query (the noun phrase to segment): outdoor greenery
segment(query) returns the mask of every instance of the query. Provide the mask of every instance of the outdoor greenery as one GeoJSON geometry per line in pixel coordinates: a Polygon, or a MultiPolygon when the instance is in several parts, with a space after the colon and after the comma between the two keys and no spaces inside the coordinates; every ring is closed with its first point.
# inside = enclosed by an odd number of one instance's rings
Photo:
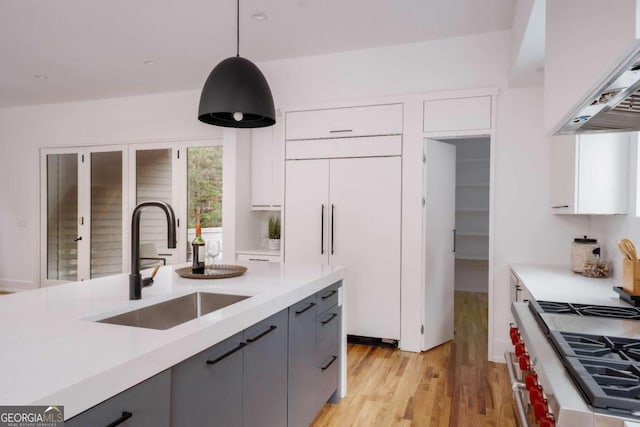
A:
{"type": "Polygon", "coordinates": [[[188,227],[193,229],[199,220],[203,228],[222,226],[222,174],[223,168],[222,157],[223,151],[221,145],[211,147],[203,147],[189,148],[187,153],[188,173],[188,227]]]}

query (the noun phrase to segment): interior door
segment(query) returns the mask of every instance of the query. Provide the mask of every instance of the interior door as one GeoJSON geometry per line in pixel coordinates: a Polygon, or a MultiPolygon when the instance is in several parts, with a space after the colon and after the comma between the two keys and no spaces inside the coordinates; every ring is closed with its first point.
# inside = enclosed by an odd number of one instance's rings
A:
{"type": "Polygon", "coordinates": [[[453,339],[454,325],[454,280],[455,258],[455,229],[456,153],[454,145],[425,138],[424,147],[425,160],[424,167],[424,192],[425,202],[423,218],[424,239],[423,244],[424,266],[424,299],[422,349],[427,350],[453,339]]]}
{"type": "Polygon", "coordinates": [[[400,340],[400,278],[401,194],[401,159],[397,157],[330,159],[330,196],[329,217],[330,221],[329,238],[330,265],[347,265],[347,275],[344,286],[347,300],[347,334],[400,340]]]}
{"type": "Polygon", "coordinates": [[[290,160],[286,162],[286,181],[284,235],[285,241],[284,250],[285,262],[294,262],[318,264],[327,264],[329,247],[328,235],[329,195],[329,160],[290,160]]]}

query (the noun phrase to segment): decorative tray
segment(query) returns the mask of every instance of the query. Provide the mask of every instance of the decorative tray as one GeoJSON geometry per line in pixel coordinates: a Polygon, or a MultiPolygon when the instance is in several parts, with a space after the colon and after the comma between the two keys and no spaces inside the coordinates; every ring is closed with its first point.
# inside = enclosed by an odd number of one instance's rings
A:
{"type": "Polygon", "coordinates": [[[247,269],[246,267],[238,265],[220,264],[215,264],[211,265],[206,265],[204,274],[196,274],[192,273],[192,266],[175,269],[175,272],[180,276],[184,278],[195,279],[218,279],[229,278],[239,276],[245,273],[247,269]]]}

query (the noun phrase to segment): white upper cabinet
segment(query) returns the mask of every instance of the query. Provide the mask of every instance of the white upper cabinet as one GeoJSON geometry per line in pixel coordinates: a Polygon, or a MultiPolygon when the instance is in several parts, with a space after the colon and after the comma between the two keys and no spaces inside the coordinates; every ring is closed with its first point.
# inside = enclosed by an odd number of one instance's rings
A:
{"type": "Polygon", "coordinates": [[[614,67],[622,62],[623,58],[631,52],[638,38],[638,20],[640,8],[637,0],[553,0],[546,2],[545,60],[544,83],[545,129],[550,134],[556,131],[565,121],[565,116],[571,114],[589,93],[596,89],[614,67]]]}
{"type": "Polygon", "coordinates": [[[367,136],[392,135],[402,134],[403,121],[402,116],[402,104],[390,104],[388,105],[379,105],[290,112],[286,113],[286,140],[297,140],[367,136]]]}
{"type": "Polygon", "coordinates": [[[280,131],[281,126],[278,124],[270,127],[252,129],[252,171],[251,180],[252,184],[251,193],[251,204],[253,210],[280,210],[282,203],[283,193],[282,188],[283,184],[284,162],[284,157],[283,150],[284,142],[280,131]]]}
{"type": "Polygon", "coordinates": [[[474,97],[450,99],[428,100],[424,102],[424,114],[423,121],[424,132],[442,132],[455,131],[486,130],[491,129],[491,96],[479,96],[474,97]]]}
{"type": "Polygon", "coordinates": [[[627,214],[629,171],[629,145],[632,134],[624,133],[610,133],[554,137],[551,150],[550,181],[550,202],[553,213],[564,214],[627,214]]]}

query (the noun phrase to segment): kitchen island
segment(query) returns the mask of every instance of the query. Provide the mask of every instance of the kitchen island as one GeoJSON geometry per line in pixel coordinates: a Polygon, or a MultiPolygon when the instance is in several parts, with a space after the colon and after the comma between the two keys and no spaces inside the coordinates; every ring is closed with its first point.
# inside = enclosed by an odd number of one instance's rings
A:
{"type": "MultiPolygon", "coordinates": [[[[170,265],[160,269],[152,286],[144,288],[141,300],[129,301],[128,274],[66,284],[4,296],[0,300],[0,338],[3,344],[0,359],[0,405],[64,405],[66,420],[172,367],[279,312],[342,280],[345,272],[343,267],[324,265],[306,265],[247,262],[247,273],[239,277],[216,280],[190,280],[179,277],[170,265]],[[100,323],[96,321],[195,292],[210,292],[251,297],[221,309],[165,330],[159,330],[100,323]]],[[[343,321],[340,332],[339,379],[338,395],[343,396],[346,392],[346,337],[343,321]]],[[[342,287],[336,301],[342,305],[342,287]]]]}
{"type": "Polygon", "coordinates": [[[619,368],[615,365],[620,361],[634,363],[634,357],[629,357],[626,348],[613,343],[622,340],[627,344],[640,343],[640,311],[621,300],[612,287],[621,285],[616,279],[592,279],[571,272],[568,267],[540,265],[512,265],[512,284],[520,286],[529,300],[512,304],[512,312],[516,322],[510,332],[515,351],[505,355],[510,373],[515,401],[522,425],[537,425],[536,414],[546,422],[539,425],[553,425],[559,427],[624,427],[640,421],[638,414],[640,403],[633,392],[627,398],[621,385],[606,386],[617,375],[628,376],[630,382],[635,374],[626,372],[630,364],[619,368]],[[553,424],[545,419],[548,410],[553,416],[553,424]],[[606,368],[598,368],[602,363],[606,368]]]}

